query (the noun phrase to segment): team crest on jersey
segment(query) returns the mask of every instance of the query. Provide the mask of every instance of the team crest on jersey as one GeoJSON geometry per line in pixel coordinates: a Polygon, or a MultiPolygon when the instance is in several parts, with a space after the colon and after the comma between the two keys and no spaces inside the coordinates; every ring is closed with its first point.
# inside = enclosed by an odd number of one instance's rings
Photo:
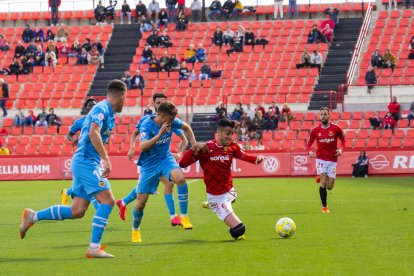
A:
{"type": "Polygon", "coordinates": [[[323,133],[318,133],[318,136],[321,136],[322,134],[323,133]]]}
{"type": "Polygon", "coordinates": [[[333,136],[334,135],[332,131],[329,131],[328,135],[331,136],[333,136]]]}
{"type": "Polygon", "coordinates": [[[101,122],[104,118],[104,114],[103,113],[99,113],[98,116],[98,118],[101,122]]]}
{"type": "Polygon", "coordinates": [[[227,147],[224,147],[224,152],[227,152],[228,151],[227,147]]]}
{"type": "Polygon", "coordinates": [[[146,137],[146,133],[145,132],[141,132],[140,136],[141,138],[145,138],[146,137]]]}
{"type": "Polygon", "coordinates": [[[99,184],[99,185],[102,189],[105,185],[103,181],[100,181],[99,184]]]}

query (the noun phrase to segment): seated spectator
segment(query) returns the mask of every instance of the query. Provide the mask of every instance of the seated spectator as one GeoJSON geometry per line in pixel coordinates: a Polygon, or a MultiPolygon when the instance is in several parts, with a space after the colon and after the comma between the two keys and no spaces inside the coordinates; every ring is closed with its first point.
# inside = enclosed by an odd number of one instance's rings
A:
{"type": "Polygon", "coordinates": [[[88,60],[89,54],[86,50],[87,49],[83,47],[81,48],[81,52],[77,57],[77,63],[75,64],[80,65],[84,65],[88,64],[88,60]]]}
{"type": "Polygon", "coordinates": [[[32,29],[31,30],[30,25],[25,25],[25,29],[23,31],[22,35],[22,39],[25,43],[29,43],[34,37],[34,33],[32,29]]]}
{"type": "Polygon", "coordinates": [[[104,54],[104,48],[102,44],[99,40],[99,38],[96,38],[94,43],[92,45],[92,49],[94,45],[95,47],[96,45],[96,47],[102,57],[104,54]]]}
{"type": "Polygon", "coordinates": [[[106,18],[110,18],[110,19],[114,20],[116,14],[115,10],[116,4],[117,6],[117,1],[115,0],[115,4],[113,4],[112,0],[109,1],[109,6],[108,6],[104,8],[105,16],[106,18]]]}
{"type": "Polygon", "coordinates": [[[231,15],[233,17],[237,20],[239,19],[239,13],[243,13],[243,9],[244,9],[243,5],[240,0],[235,0],[234,7],[233,11],[231,15]]]}
{"type": "Polygon", "coordinates": [[[158,20],[158,15],[160,11],[160,7],[159,3],[155,0],[153,0],[149,3],[148,8],[148,17],[151,17],[154,22],[157,22],[158,20]]]}
{"type": "Polygon", "coordinates": [[[34,126],[36,122],[36,116],[34,114],[33,110],[30,110],[28,115],[25,119],[25,125],[32,126],[34,126]]]}
{"type": "Polygon", "coordinates": [[[245,33],[245,45],[251,45],[252,47],[252,49],[254,49],[255,41],[255,36],[253,32],[251,26],[248,31],[248,32],[245,33]]]}
{"type": "Polygon", "coordinates": [[[1,143],[1,140],[0,142],[0,155],[8,155],[10,154],[9,150],[6,145],[1,143]]]}
{"type": "Polygon", "coordinates": [[[24,56],[22,56],[20,60],[22,66],[21,71],[22,74],[29,74],[33,72],[33,65],[30,61],[28,57],[24,56]]]}
{"type": "Polygon", "coordinates": [[[144,15],[142,15],[142,19],[140,25],[140,32],[142,33],[146,32],[150,32],[153,28],[153,24],[151,20],[146,18],[146,16],[144,15]]]}
{"type": "Polygon", "coordinates": [[[158,16],[158,22],[157,26],[159,30],[162,24],[165,28],[166,30],[168,27],[168,22],[169,24],[168,17],[168,16],[165,10],[166,9],[161,9],[161,10],[158,16]]]}
{"type": "Polygon", "coordinates": [[[339,23],[338,13],[339,15],[339,10],[336,8],[330,9],[332,8],[326,8],[324,11],[325,14],[329,16],[331,20],[335,23],[335,27],[336,29],[336,25],[337,27],[339,23]]]}
{"type": "Polygon", "coordinates": [[[412,120],[414,119],[414,102],[412,102],[409,109],[410,113],[407,115],[408,123],[408,127],[410,127],[411,121],[412,120]]]}
{"type": "Polygon", "coordinates": [[[33,39],[27,47],[25,52],[25,56],[29,58],[34,58],[34,55],[35,57],[37,51],[37,47],[34,40],[33,39]]]}
{"type": "Polygon", "coordinates": [[[369,160],[364,149],[360,153],[360,154],[357,159],[356,163],[352,164],[353,168],[352,177],[363,177],[367,178],[368,176],[368,168],[369,160]]]}
{"type": "Polygon", "coordinates": [[[147,13],[147,9],[145,5],[146,4],[143,4],[141,0],[139,0],[139,2],[136,6],[135,21],[136,25],[138,23],[138,19],[139,17],[143,17],[143,16],[145,17],[147,13]]]}
{"type": "Polygon", "coordinates": [[[154,30],[152,34],[149,36],[148,36],[147,40],[147,44],[151,46],[152,47],[158,47],[160,45],[161,41],[160,37],[158,35],[158,31],[156,30],[154,30]]]}
{"type": "Polygon", "coordinates": [[[265,110],[263,106],[261,104],[257,104],[257,105],[254,112],[254,116],[257,116],[257,112],[259,109],[262,113],[262,117],[265,113],[265,110]]]}
{"type": "Polygon", "coordinates": [[[394,118],[389,111],[388,113],[387,111],[387,115],[384,117],[383,122],[384,129],[391,129],[392,131],[392,133],[394,133],[394,129],[396,124],[396,120],[394,118]]]}
{"type": "Polygon", "coordinates": [[[200,72],[201,72],[199,76],[199,80],[207,80],[211,78],[211,73],[212,71],[210,66],[206,63],[201,67],[200,72]]]}
{"type": "Polygon", "coordinates": [[[214,65],[211,69],[211,77],[212,79],[221,78],[222,73],[222,69],[223,71],[221,64],[220,66],[217,59],[214,65]]]}
{"type": "Polygon", "coordinates": [[[18,45],[15,48],[15,52],[14,57],[20,58],[23,55],[25,55],[26,51],[25,47],[23,46],[21,41],[18,41],[18,45]]]}
{"type": "Polygon", "coordinates": [[[85,42],[82,46],[82,48],[85,48],[88,53],[92,50],[92,45],[89,38],[87,38],[86,37],[85,42]]]}
{"type": "Polygon", "coordinates": [[[96,20],[97,20],[97,25],[105,24],[106,23],[105,10],[105,9],[100,1],[99,1],[97,6],[94,11],[94,15],[96,20]]]}
{"type": "Polygon", "coordinates": [[[104,68],[104,59],[100,54],[96,46],[94,45],[92,48],[92,49],[87,57],[88,61],[88,64],[97,64],[100,68],[104,68]]]}
{"type": "Polygon", "coordinates": [[[190,44],[186,51],[185,50],[184,59],[185,61],[190,63],[194,63],[196,61],[195,56],[196,52],[194,48],[195,48],[194,44],[190,44]]]}
{"type": "Polygon", "coordinates": [[[197,80],[197,75],[195,71],[195,69],[192,69],[190,74],[189,77],[189,86],[192,87],[192,82],[196,80],[197,80]]]}
{"type": "Polygon", "coordinates": [[[150,105],[147,105],[145,109],[144,110],[144,116],[153,114],[153,112],[150,105]]]}
{"type": "MultiPolygon", "coordinates": [[[[228,45],[233,45],[234,41],[235,33],[231,30],[229,26],[228,27],[227,25],[226,30],[223,34],[223,44],[228,45]]],[[[227,0],[230,1],[232,0],[227,0]]]]}
{"type": "Polygon", "coordinates": [[[45,66],[45,53],[43,51],[41,46],[39,46],[38,45],[36,54],[34,58],[34,66],[45,66]]]}
{"type": "Polygon", "coordinates": [[[391,101],[388,105],[388,112],[391,113],[392,117],[394,118],[397,123],[400,117],[401,107],[399,102],[397,102],[397,97],[393,96],[392,99],[392,103],[391,101]]]}
{"type": "MultiPolygon", "coordinates": [[[[215,32],[213,34],[212,40],[212,44],[216,45],[221,47],[223,43],[223,33],[220,27],[221,26],[217,26],[215,32]]],[[[215,2],[214,0],[213,4],[215,2]]]]}
{"type": "Polygon", "coordinates": [[[222,13],[224,17],[225,21],[227,21],[232,14],[235,7],[235,3],[232,2],[232,0],[226,0],[223,5],[222,8],[222,13]]]}
{"type": "Polygon", "coordinates": [[[281,121],[286,122],[286,121],[289,122],[294,119],[293,115],[290,108],[287,103],[285,103],[282,109],[281,116],[281,121]]]}
{"type": "Polygon", "coordinates": [[[185,15],[184,11],[180,11],[177,18],[176,27],[176,31],[183,31],[187,29],[188,22],[189,22],[185,15]]]}
{"type": "Polygon", "coordinates": [[[272,102],[272,105],[268,108],[272,110],[272,114],[276,116],[279,121],[280,115],[280,111],[278,107],[275,102],[272,102]]]}
{"type": "Polygon", "coordinates": [[[46,52],[54,52],[56,57],[57,56],[58,56],[59,53],[58,48],[54,41],[49,41],[49,43],[46,49],[46,52]]]}
{"type": "Polygon", "coordinates": [[[34,38],[35,42],[39,42],[43,44],[43,43],[45,40],[45,35],[43,29],[39,27],[36,27],[35,31],[34,32],[34,38]]]}
{"type": "Polygon", "coordinates": [[[240,124],[236,127],[236,133],[238,141],[248,141],[249,139],[249,127],[247,125],[246,121],[242,120],[240,124]]]}
{"type": "Polygon", "coordinates": [[[371,66],[375,68],[379,68],[383,67],[383,56],[380,54],[378,49],[376,49],[371,58],[371,66]]]}
{"type": "Polygon", "coordinates": [[[195,22],[200,22],[202,17],[202,6],[200,1],[196,0],[195,0],[191,3],[190,7],[192,16],[192,21],[195,22]]]}
{"type": "Polygon", "coordinates": [[[325,36],[326,40],[329,44],[332,43],[333,37],[334,34],[333,29],[331,29],[329,24],[326,24],[324,28],[323,28],[321,32],[325,36]]]}
{"type": "Polygon", "coordinates": [[[131,24],[131,13],[132,15],[131,9],[126,0],[124,0],[124,2],[121,9],[120,20],[120,24],[123,24],[124,17],[127,17],[128,19],[128,24],[131,24]]]}
{"type": "Polygon", "coordinates": [[[20,110],[22,109],[18,109],[18,111],[14,117],[14,126],[24,126],[26,122],[26,118],[24,114],[25,113],[20,110]]]}
{"type": "Polygon", "coordinates": [[[414,35],[411,39],[411,41],[409,47],[409,52],[408,59],[414,59],[414,35]]]}
{"type": "Polygon", "coordinates": [[[209,7],[208,17],[209,17],[211,21],[218,21],[220,17],[221,13],[221,4],[219,0],[213,0],[210,6],[209,7]]]}
{"type": "Polygon", "coordinates": [[[45,66],[49,66],[56,67],[57,64],[57,60],[55,52],[46,52],[45,55],[45,66]]]}
{"type": "Polygon", "coordinates": [[[383,68],[391,68],[392,72],[394,72],[394,69],[396,65],[397,61],[395,55],[391,53],[389,49],[386,49],[385,52],[384,59],[383,68]]]}
{"type": "MultiPolygon", "coordinates": [[[[240,123],[244,121],[246,122],[247,127],[248,127],[250,131],[251,129],[251,123],[252,119],[248,116],[248,112],[245,110],[244,110],[242,115],[239,119],[239,121],[240,123]]],[[[254,112],[253,110],[253,116],[252,116],[254,119],[254,112]]]]}
{"type": "Polygon", "coordinates": [[[47,133],[48,125],[47,117],[48,115],[45,108],[42,108],[42,112],[37,116],[37,119],[35,125],[35,129],[40,126],[44,126],[45,128],[45,133],[47,133]]]}
{"type": "Polygon", "coordinates": [[[226,51],[228,57],[229,57],[231,53],[236,52],[243,52],[243,42],[244,36],[242,35],[238,35],[242,33],[239,33],[237,32],[235,36],[234,42],[231,44],[231,48],[226,51]]]}
{"type": "Polygon", "coordinates": [[[243,113],[243,108],[241,103],[239,101],[236,105],[236,106],[230,118],[235,121],[237,121],[242,117],[243,113]]]}
{"type": "Polygon", "coordinates": [[[326,42],[325,38],[319,29],[318,30],[317,24],[314,24],[311,30],[309,31],[308,36],[307,42],[309,43],[313,43],[326,42]]]}
{"type": "Polygon", "coordinates": [[[321,68],[323,60],[321,53],[320,53],[316,50],[315,50],[311,57],[310,62],[311,68],[317,67],[319,73],[321,70],[321,68]]]}
{"type": "Polygon", "coordinates": [[[219,101],[217,107],[215,109],[216,115],[220,114],[222,111],[226,111],[225,112],[227,115],[227,110],[224,105],[222,101],[219,101]]]}
{"type": "Polygon", "coordinates": [[[159,63],[158,59],[157,59],[155,54],[153,53],[148,63],[149,64],[149,68],[148,71],[151,72],[159,72],[159,63]]]}
{"type": "Polygon", "coordinates": [[[262,137],[263,132],[264,128],[264,121],[263,114],[261,110],[257,110],[256,113],[256,114],[252,122],[252,127],[254,131],[253,135],[250,136],[251,139],[261,139],[262,137]]]}
{"type": "Polygon", "coordinates": [[[136,70],[135,73],[136,74],[132,77],[131,84],[131,89],[140,89],[141,93],[142,96],[143,94],[143,90],[145,87],[145,82],[141,74],[140,75],[140,70],[136,70]]]}
{"type": "Polygon", "coordinates": [[[189,78],[190,74],[190,73],[189,69],[188,69],[185,61],[184,60],[181,64],[181,66],[179,72],[179,80],[178,78],[179,84],[181,80],[187,80],[189,78]]]}
{"type": "Polygon", "coordinates": [[[256,146],[252,149],[256,150],[265,150],[265,147],[263,146],[262,139],[259,139],[257,142],[256,146]]]}
{"type": "Polygon", "coordinates": [[[150,60],[153,53],[149,45],[147,43],[144,47],[144,48],[142,52],[142,57],[139,64],[140,64],[139,69],[141,69],[141,64],[148,63],[149,63],[150,60]]]}
{"type": "Polygon", "coordinates": [[[203,45],[201,42],[198,44],[198,48],[195,53],[195,62],[206,62],[206,51],[203,47],[203,45]]]}
{"type": "Polygon", "coordinates": [[[167,34],[166,29],[164,29],[161,36],[159,37],[160,41],[160,46],[168,48],[172,46],[174,44],[171,41],[170,37],[167,34]]]}
{"type": "Polygon", "coordinates": [[[269,130],[271,131],[277,129],[278,125],[278,118],[273,112],[273,111],[272,107],[269,107],[268,112],[265,114],[264,119],[264,130],[269,130]]]}
{"type": "Polygon", "coordinates": [[[6,40],[4,36],[1,33],[0,36],[0,50],[5,52],[9,50],[10,49],[9,45],[6,40]]]}
{"type": "Polygon", "coordinates": [[[69,35],[68,31],[64,28],[64,24],[62,23],[60,28],[57,32],[56,36],[54,40],[57,42],[61,42],[68,41],[69,37],[69,35]]]}
{"type": "Polygon", "coordinates": [[[414,8],[413,0],[403,0],[403,6],[407,7],[405,8],[407,9],[412,8],[410,9],[414,8]]]}
{"type": "Polygon", "coordinates": [[[307,48],[305,48],[303,54],[301,56],[300,63],[296,64],[296,68],[299,69],[305,67],[310,67],[311,63],[311,57],[309,53],[307,48]]]}
{"type": "Polygon", "coordinates": [[[325,29],[326,25],[329,25],[330,27],[330,29],[334,30],[335,28],[335,23],[330,17],[330,15],[326,15],[326,19],[321,23],[321,28],[322,30],[325,29]]]}
{"type": "Polygon", "coordinates": [[[10,65],[9,66],[8,75],[14,75],[12,74],[19,75],[21,71],[21,70],[18,58],[16,56],[12,61],[10,65]]]}
{"type": "Polygon", "coordinates": [[[375,72],[372,66],[370,66],[367,71],[365,76],[365,80],[368,88],[367,89],[367,93],[370,94],[371,94],[371,91],[375,85],[376,83],[377,85],[377,80],[375,72]]]}
{"type": "Polygon", "coordinates": [[[63,41],[61,45],[58,48],[59,57],[68,57],[68,56],[70,52],[70,48],[66,41],[63,41]]]}
{"type": "Polygon", "coordinates": [[[67,56],[67,64],[69,60],[69,58],[73,57],[76,58],[80,55],[82,51],[82,47],[79,42],[78,39],[75,39],[74,43],[71,46],[69,52],[67,56]]]}
{"type": "Polygon", "coordinates": [[[172,54],[170,60],[169,59],[169,63],[168,67],[170,71],[179,71],[181,67],[179,62],[178,59],[177,59],[175,54],[172,54]]]}
{"type": "Polygon", "coordinates": [[[369,119],[370,123],[372,129],[378,129],[382,128],[383,119],[381,118],[380,113],[381,112],[377,111],[375,116],[374,117],[370,117],[369,119]]]}
{"type": "Polygon", "coordinates": [[[49,114],[47,116],[47,121],[49,126],[56,125],[57,127],[57,133],[59,133],[60,127],[62,124],[58,116],[54,113],[54,109],[53,108],[49,108],[49,114]]]}
{"type": "Polygon", "coordinates": [[[242,148],[244,151],[249,150],[253,150],[253,148],[250,144],[250,140],[248,139],[247,139],[242,142],[244,142],[242,146],[242,148]]]}
{"type": "Polygon", "coordinates": [[[170,71],[170,67],[169,69],[170,63],[170,57],[169,59],[167,51],[164,51],[163,56],[160,58],[159,63],[159,67],[160,71],[164,72],[168,71],[166,72],[170,71]]]}
{"type": "Polygon", "coordinates": [[[52,31],[51,29],[48,29],[46,33],[46,41],[54,40],[55,39],[55,35],[52,31]]]}
{"type": "Polygon", "coordinates": [[[124,74],[122,78],[121,77],[121,81],[122,81],[126,84],[128,89],[132,89],[131,88],[132,79],[128,70],[126,70],[125,72],[124,70],[124,74]]]}

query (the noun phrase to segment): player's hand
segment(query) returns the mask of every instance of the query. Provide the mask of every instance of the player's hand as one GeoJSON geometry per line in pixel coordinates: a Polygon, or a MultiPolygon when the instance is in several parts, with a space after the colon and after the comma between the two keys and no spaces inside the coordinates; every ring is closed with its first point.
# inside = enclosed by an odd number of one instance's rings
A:
{"type": "Polygon", "coordinates": [[[158,134],[160,138],[167,130],[170,125],[170,123],[165,122],[161,127],[159,132],[158,134]]]}
{"type": "Polygon", "coordinates": [[[182,154],[180,153],[176,153],[172,155],[174,156],[174,157],[177,161],[181,158],[182,154]]]}
{"type": "Polygon", "coordinates": [[[196,143],[196,144],[192,146],[192,150],[194,151],[194,155],[198,155],[198,153],[207,153],[208,149],[207,144],[205,143],[196,143]]]}
{"type": "Polygon", "coordinates": [[[130,148],[127,154],[127,155],[130,161],[131,160],[132,160],[134,156],[135,150],[131,148],[130,148]]]}
{"type": "Polygon", "coordinates": [[[108,159],[104,159],[102,160],[103,162],[103,168],[104,170],[102,174],[102,178],[107,178],[109,175],[112,169],[112,166],[110,161],[109,158],[108,159]]]}
{"type": "Polygon", "coordinates": [[[72,143],[72,144],[74,147],[78,145],[78,139],[75,139],[72,143]]]}
{"type": "Polygon", "coordinates": [[[343,152],[342,153],[342,149],[337,149],[336,152],[336,156],[341,156],[343,152]]]}
{"type": "Polygon", "coordinates": [[[256,165],[261,163],[266,157],[264,156],[258,155],[260,156],[257,156],[255,164],[256,164],[256,165]]]}
{"type": "Polygon", "coordinates": [[[316,156],[314,152],[313,151],[309,151],[309,155],[311,158],[315,158],[316,156]]]}

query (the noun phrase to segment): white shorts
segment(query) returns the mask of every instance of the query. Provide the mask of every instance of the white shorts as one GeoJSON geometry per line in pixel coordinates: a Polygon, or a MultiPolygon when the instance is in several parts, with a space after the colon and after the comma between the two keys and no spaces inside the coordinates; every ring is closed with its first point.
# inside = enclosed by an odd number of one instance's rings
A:
{"type": "Polygon", "coordinates": [[[327,174],[327,176],[331,178],[336,179],[336,171],[337,163],[335,162],[322,160],[320,159],[316,159],[316,165],[317,175],[323,174],[323,173],[327,174]]]}
{"type": "Polygon", "coordinates": [[[207,193],[207,198],[209,206],[210,209],[223,221],[224,221],[226,217],[232,213],[233,213],[232,204],[233,201],[237,198],[237,194],[234,188],[233,187],[230,191],[224,194],[220,195],[214,195],[207,193]]]}

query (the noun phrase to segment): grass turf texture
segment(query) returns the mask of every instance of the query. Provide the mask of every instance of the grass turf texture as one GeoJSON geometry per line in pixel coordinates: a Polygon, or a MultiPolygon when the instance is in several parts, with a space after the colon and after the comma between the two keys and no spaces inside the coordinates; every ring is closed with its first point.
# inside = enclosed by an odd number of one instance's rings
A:
{"type": "MultiPolygon", "coordinates": [[[[107,260],[88,260],[84,256],[90,238],[91,220],[94,210],[92,206],[84,218],[74,221],[36,223],[23,240],[18,237],[18,226],[23,208],[28,207],[37,210],[60,203],[60,190],[71,183],[66,181],[0,182],[1,203],[0,208],[0,270],[2,275],[20,275],[24,274],[39,275],[72,275],[90,273],[97,275],[119,275],[136,272],[142,275],[161,275],[182,273],[190,275],[266,275],[285,273],[313,275],[328,274],[412,275],[414,268],[414,240],[413,235],[414,189],[413,178],[374,178],[364,179],[338,178],[334,191],[328,193],[328,204],[331,210],[330,214],[321,214],[318,187],[313,178],[296,178],[236,179],[235,184],[239,196],[233,208],[246,225],[246,241],[232,241],[225,225],[209,210],[201,208],[201,203],[206,198],[204,185],[201,180],[190,184],[190,219],[194,226],[192,231],[171,227],[160,184],[160,195],[150,196],[141,228],[143,241],[140,245],[130,243],[132,207],[130,204],[126,222],[120,221],[117,206],[111,215],[103,240],[108,252],[114,254],[116,258],[107,260]],[[296,221],[297,230],[293,238],[285,239],[278,236],[275,230],[275,222],[284,215],[296,221]]],[[[132,181],[111,181],[116,199],[126,195],[136,182],[132,181]]]]}

